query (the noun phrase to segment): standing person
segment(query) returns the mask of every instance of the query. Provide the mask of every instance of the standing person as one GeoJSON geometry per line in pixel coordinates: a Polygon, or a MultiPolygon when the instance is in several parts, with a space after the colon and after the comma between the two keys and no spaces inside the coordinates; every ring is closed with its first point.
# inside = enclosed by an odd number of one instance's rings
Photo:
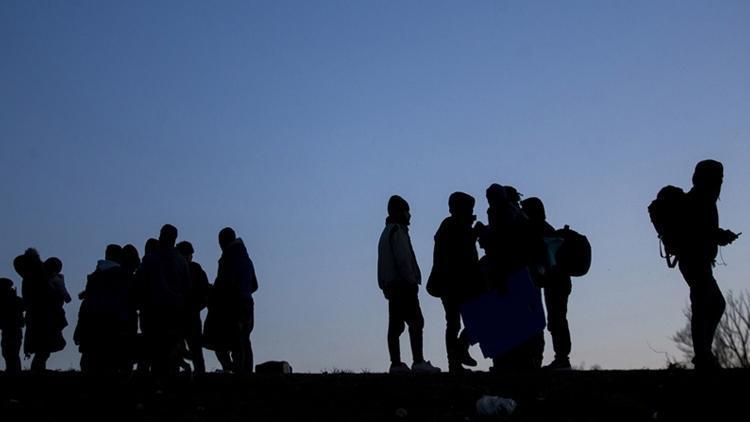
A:
{"type": "MultiPolygon", "coordinates": [[[[480,244],[486,252],[486,259],[483,258],[480,270],[488,287],[497,289],[502,296],[508,293],[507,283],[510,277],[532,264],[535,252],[541,238],[537,238],[529,223],[528,218],[520,208],[520,195],[514,187],[493,184],[485,191],[489,207],[487,211],[489,227],[477,223],[476,230],[480,232],[480,244]]],[[[544,339],[543,328],[517,346],[500,355],[493,357],[493,371],[516,370],[533,370],[541,367],[543,355],[544,339]]],[[[541,308],[541,294],[539,294],[539,308],[541,308]]]]}
{"type": "Polygon", "coordinates": [[[187,339],[188,348],[188,352],[192,360],[195,373],[205,373],[205,365],[203,353],[202,334],[202,323],[200,313],[207,306],[210,287],[207,276],[205,272],[199,263],[193,261],[194,248],[190,242],[184,241],[177,244],[177,249],[184,258],[188,262],[191,280],[189,335],[187,339]]]}
{"type": "Polygon", "coordinates": [[[65,284],[64,275],[61,273],[62,269],[62,261],[56,257],[49,257],[44,263],[44,268],[48,278],[49,278],[49,282],[54,293],[66,304],[71,303],[71,298],[69,293],[66,288],[65,284]]]}
{"type": "Polygon", "coordinates": [[[62,331],[67,324],[64,311],[62,307],[63,301],[59,295],[55,293],[48,281],[41,258],[35,249],[30,248],[14,260],[14,267],[22,279],[22,296],[26,309],[26,332],[24,338],[24,353],[27,357],[33,355],[31,370],[37,372],[42,372],[46,370],[46,365],[51,353],[63,350],[66,344],[62,331]]]}
{"type": "Polygon", "coordinates": [[[552,338],[553,348],[555,355],[554,360],[544,368],[551,369],[571,369],[569,357],[571,350],[571,337],[567,317],[568,301],[572,288],[571,277],[549,264],[547,257],[547,248],[543,245],[544,238],[552,238],[557,237],[555,230],[546,220],[546,212],[542,201],[534,196],[521,201],[523,212],[528,216],[531,228],[538,245],[535,262],[531,271],[536,284],[543,289],[545,305],[547,312],[547,328],[552,338]]]}
{"type": "Polygon", "coordinates": [[[132,325],[132,305],[131,279],[122,265],[122,248],[114,243],[106,247],[104,259],[98,261],[94,272],[88,275],[85,289],[81,294],[82,301],[79,311],[78,323],[73,337],[81,353],[81,371],[91,373],[105,373],[128,372],[130,363],[129,349],[132,336],[130,332],[132,325]]]}
{"type": "Polygon", "coordinates": [[[219,260],[216,279],[210,295],[204,333],[207,348],[214,350],[223,370],[241,373],[253,373],[253,355],[250,335],[254,327],[254,301],[252,295],[259,287],[253,263],[241,238],[237,238],[233,228],[226,227],[219,232],[218,239],[222,254],[219,260]]]}
{"type": "Polygon", "coordinates": [[[463,192],[455,192],[449,196],[449,208],[450,216],[444,219],[434,237],[435,243],[433,258],[433,265],[428,282],[428,292],[441,298],[445,313],[446,325],[445,340],[450,372],[460,373],[464,371],[463,365],[472,367],[478,364],[468,353],[469,344],[465,330],[461,331],[460,306],[477,292],[477,275],[478,256],[476,246],[476,235],[472,225],[476,218],[473,212],[475,198],[463,192]]]}
{"type": "Polygon", "coordinates": [[[0,346],[5,363],[5,371],[9,374],[16,374],[21,372],[21,368],[20,351],[22,339],[22,328],[24,324],[23,315],[23,300],[18,296],[11,280],[7,278],[0,278],[0,329],[2,332],[2,338],[0,341],[0,346]]]}
{"type": "Polygon", "coordinates": [[[188,336],[190,279],[188,264],[175,248],[175,244],[178,234],[177,228],[167,223],[161,228],[156,251],[146,254],[136,275],[136,286],[141,314],[142,330],[152,371],[159,374],[177,373],[180,359],[180,344],[188,336]]]}
{"type": "Polygon", "coordinates": [[[694,352],[693,362],[696,369],[715,369],[721,368],[712,351],[712,346],[715,333],[726,306],[725,300],[713,275],[713,269],[719,246],[725,246],[737,239],[739,235],[719,227],[719,217],[716,203],[719,199],[723,180],[723,164],[714,160],[705,160],[697,163],[692,179],[693,187],[685,196],[685,219],[683,229],[685,233],[678,257],[680,270],[690,289],[691,311],[691,328],[694,352]]]}
{"type": "Polygon", "coordinates": [[[388,302],[389,323],[387,336],[389,353],[391,362],[389,373],[409,373],[410,367],[401,361],[399,337],[405,329],[405,325],[409,325],[409,335],[413,360],[411,371],[419,373],[433,373],[440,372],[440,368],[434,367],[430,362],[425,360],[423,354],[423,333],[424,321],[418,298],[418,287],[421,282],[421,275],[409,236],[408,229],[411,217],[408,202],[396,194],[389,198],[387,209],[388,213],[385,227],[380,237],[378,248],[378,284],[388,302]]]}

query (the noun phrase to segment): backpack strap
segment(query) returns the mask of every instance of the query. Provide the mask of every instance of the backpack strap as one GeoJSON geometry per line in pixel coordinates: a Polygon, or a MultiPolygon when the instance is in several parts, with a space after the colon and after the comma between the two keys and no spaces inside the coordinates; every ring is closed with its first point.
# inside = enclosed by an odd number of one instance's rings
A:
{"type": "Polygon", "coordinates": [[[660,238],[659,242],[659,246],[660,256],[666,260],[669,269],[670,268],[674,268],[677,264],[679,260],[678,256],[676,255],[671,255],[667,253],[663,246],[663,243],[660,238]]]}

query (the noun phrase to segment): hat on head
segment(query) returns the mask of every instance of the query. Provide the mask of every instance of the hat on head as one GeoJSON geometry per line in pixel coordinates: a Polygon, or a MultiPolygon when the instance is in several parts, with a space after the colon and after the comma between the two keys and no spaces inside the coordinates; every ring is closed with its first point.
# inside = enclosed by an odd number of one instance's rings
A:
{"type": "Polygon", "coordinates": [[[470,195],[463,192],[453,192],[449,197],[449,210],[451,214],[462,213],[471,213],[475,204],[475,199],[470,195]]]}
{"type": "Polygon", "coordinates": [[[409,205],[407,201],[401,197],[397,195],[392,195],[389,199],[387,207],[388,215],[392,216],[400,213],[405,211],[409,211],[409,205]]]}

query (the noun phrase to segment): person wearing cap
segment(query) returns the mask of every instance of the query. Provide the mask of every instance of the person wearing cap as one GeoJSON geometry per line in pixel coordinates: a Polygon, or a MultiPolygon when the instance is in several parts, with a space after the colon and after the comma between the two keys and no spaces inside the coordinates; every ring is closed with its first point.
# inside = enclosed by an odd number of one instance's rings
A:
{"type": "Polygon", "coordinates": [[[469,343],[465,330],[461,332],[461,321],[460,308],[463,303],[477,293],[478,273],[477,275],[478,256],[476,245],[476,235],[471,226],[476,219],[474,212],[475,198],[463,192],[455,192],[450,195],[448,202],[450,215],[443,220],[434,237],[435,243],[433,257],[433,265],[428,282],[428,293],[440,297],[444,308],[446,322],[445,341],[450,373],[460,373],[465,371],[463,365],[472,367],[478,364],[469,354],[469,343]]]}
{"type": "Polygon", "coordinates": [[[389,321],[387,338],[391,364],[389,373],[433,373],[440,372],[440,368],[434,367],[430,362],[425,360],[423,354],[423,334],[424,320],[421,310],[418,297],[419,284],[421,284],[421,275],[409,236],[408,228],[410,221],[409,204],[401,197],[393,194],[388,201],[388,214],[385,227],[379,239],[378,252],[378,284],[388,302],[389,321]],[[401,361],[399,339],[405,328],[405,324],[409,326],[409,335],[413,360],[412,368],[401,361]]]}
{"type": "Polygon", "coordinates": [[[686,195],[685,204],[685,229],[688,233],[679,253],[679,268],[690,289],[691,313],[691,329],[694,352],[693,364],[697,370],[721,368],[712,351],[712,345],[715,333],[726,306],[725,300],[713,275],[713,270],[719,246],[725,246],[737,239],[739,235],[719,227],[719,217],[716,203],[719,199],[723,180],[723,164],[714,160],[704,160],[697,164],[692,178],[693,186],[686,195]]]}
{"type": "Polygon", "coordinates": [[[187,339],[188,351],[192,360],[195,373],[205,373],[205,363],[202,348],[202,323],[200,315],[201,311],[206,308],[210,289],[210,285],[206,274],[201,265],[193,260],[194,249],[191,243],[187,241],[181,241],[176,246],[177,250],[185,259],[188,263],[191,281],[189,334],[187,339]]]}

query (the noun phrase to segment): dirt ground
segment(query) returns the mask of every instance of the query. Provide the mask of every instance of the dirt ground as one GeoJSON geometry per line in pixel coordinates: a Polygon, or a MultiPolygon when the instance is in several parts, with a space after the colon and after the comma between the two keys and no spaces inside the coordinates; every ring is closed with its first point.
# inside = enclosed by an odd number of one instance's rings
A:
{"type": "Polygon", "coordinates": [[[225,374],[211,374],[195,377],[183,376],[161,380],[148,377],[93,377],[74,372],[54,372],[43,375],[0,376],[0,421],[182,421],[459,421],[492,420],[477,415],[475,404],[481,396],[490,395],[512,398],[519,404],[509,421],[593,421],[746,420],[750,401],[750,370],[723,370],[714,374],[700,374],[687,370],[643,371],[575,371],[502,374],[475,373],[459,376],[446,374],[390,376],[385,374],[314,374],[233,376],[225,374]]]}

